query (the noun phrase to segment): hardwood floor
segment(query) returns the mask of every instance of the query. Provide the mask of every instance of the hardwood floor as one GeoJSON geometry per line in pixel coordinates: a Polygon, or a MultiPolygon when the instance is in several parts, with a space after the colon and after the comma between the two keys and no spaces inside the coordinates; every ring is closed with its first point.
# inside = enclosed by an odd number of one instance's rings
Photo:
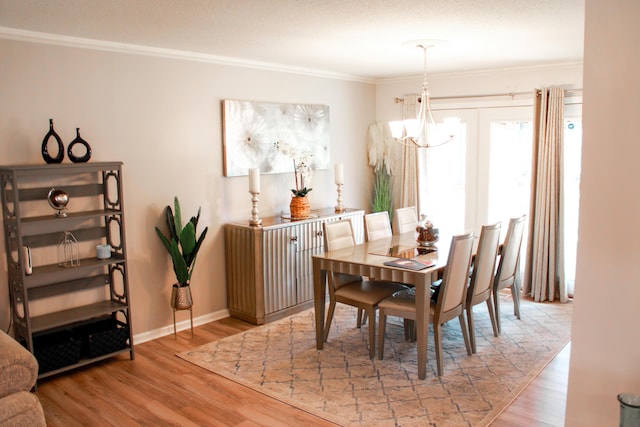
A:
{"type": "Polygon", "coordinates": [[[570,354],[570,342],[560,352],[532,382],[492,424],[492,427],[560,427],[564,426],[570,354]]]}
{"type": "MultiPolygon", "coordinates": [[[[49,426],[157,426],[161,425],[190,426],[333,426],[334,424],[268,397],[188,363],[176,357],[176,353],[252,328],[250,324],[230,318],[196,327],[192,339],[190,331],[179,332],[176,340],[172,335],[135,346],[135,360],[131,361],[126,354],[61,375],[40,380],[36,392],[42,404],[49,426]]],[[[541,426],[563,426],[569,355],[568,345],[492,425],[496,427],[541,426]]]]}

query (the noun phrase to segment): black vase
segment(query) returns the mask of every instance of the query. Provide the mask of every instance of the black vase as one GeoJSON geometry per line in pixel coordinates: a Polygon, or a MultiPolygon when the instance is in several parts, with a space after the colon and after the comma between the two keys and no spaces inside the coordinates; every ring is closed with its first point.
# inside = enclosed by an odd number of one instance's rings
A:
{"type": "Polygon", "coordinates": [[[42,156],[46,163],[50,164],[61,163],[64,157],[64,146],[59,135],[55,131],[53,127],[53,119],[49,119],[50,127],[49,132],[45,136],[42,143],[41,150],[42,156]],[[57,141],[58,151],[56,157],[52,157],[49,153],[48,147],[49,139],[53,137],[57,141]]]}
{"type": "Polygon", "coordinates": [[[85,140],[80,137],[79,128],[76,128],[77,133],[77,137],[70,143],[67,149],[67,154],[70,160],[74,163],[81,163],[88,162],[91,157],[92,153],[90,145],[85,140]],[[73,151],[73,147],[79,143],[85,147],[86,151],[84,155],[80,157],[74,155],[73,151]]]}

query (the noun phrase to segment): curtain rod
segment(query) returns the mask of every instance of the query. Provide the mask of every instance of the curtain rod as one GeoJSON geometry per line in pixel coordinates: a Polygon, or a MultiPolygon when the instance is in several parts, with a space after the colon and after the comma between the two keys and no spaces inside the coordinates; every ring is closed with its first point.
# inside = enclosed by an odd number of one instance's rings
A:
{"type": "MultiPolygon", "coordinates": [[[[431,97],[430,100],[450,100],[459,99],[480,98],[503,97],[511,97],[512,99],[517,96],[527,95],[531,95],[532,92],[510,92],[508,93],[502,93],[490,94],[458,96],[438,97],[431,97]]],[[[576,95],[582,94],[582,89],[566,89],[565,94],[572,93],[576,95]]],[[[404,102],[403,98],[396,97],[394,100],[395,103],[404,102]]],[[[539,94],[541,90],[536,90],[536,93],[539,94]]],[[[421,102],[420,98],[418,102],[421,102]]]]}

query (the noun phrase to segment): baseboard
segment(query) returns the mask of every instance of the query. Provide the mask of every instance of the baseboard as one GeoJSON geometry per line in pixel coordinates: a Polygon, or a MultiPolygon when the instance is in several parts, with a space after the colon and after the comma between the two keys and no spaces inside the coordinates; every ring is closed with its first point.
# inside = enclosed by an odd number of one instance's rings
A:
{"type": "MultiPolygon", "coordinates": [[[[159,338],[174,333],[173,325],[172,324],[153,330],[134,335],[134,345],[139,344],[159,338]]],[[[222,319],[230,316],[228,309],[224,309],[219,311],[199,316],[193,319],[194,327],[222,319]]],[[[179,331],[190,329],[191,326],[188,311],[184,310],[186,314],[186,318],[176,323],[176,330],[179,331]]]]}

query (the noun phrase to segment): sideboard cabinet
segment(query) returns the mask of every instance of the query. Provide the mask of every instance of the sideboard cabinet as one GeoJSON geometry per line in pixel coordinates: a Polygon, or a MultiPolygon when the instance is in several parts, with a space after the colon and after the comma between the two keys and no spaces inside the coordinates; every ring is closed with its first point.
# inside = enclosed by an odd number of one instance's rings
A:
{"type": "Polygon", "coordinates": [[[125,352],[134,358],[127,265],[121,162],[94,162],[70,164],[1,166],[3,222],[12,326],[15,338],[34,354],[40,365],[39,379],[125,352]],[[50,203],[55,192],[62,196],[50,203]]]}
{"type": "Polygon", "coordinates": [[[292,221],[279,217],[263,218],[261,227],[250,226],[247,221],[226,224],[225,229],[227,303],[231,316],[256,324],[261,324],[275,320],[313,306],[313,283],[312,256],[323,252],[324,241],[322,231],[322,223],[344,219],[351,219],[358,244],[363,241],[364,231],[363,218],[365,210],[349,209],[341,213],[335,213],[333,208],[324,210],[312,211],[312,218],[292,221]]]}

